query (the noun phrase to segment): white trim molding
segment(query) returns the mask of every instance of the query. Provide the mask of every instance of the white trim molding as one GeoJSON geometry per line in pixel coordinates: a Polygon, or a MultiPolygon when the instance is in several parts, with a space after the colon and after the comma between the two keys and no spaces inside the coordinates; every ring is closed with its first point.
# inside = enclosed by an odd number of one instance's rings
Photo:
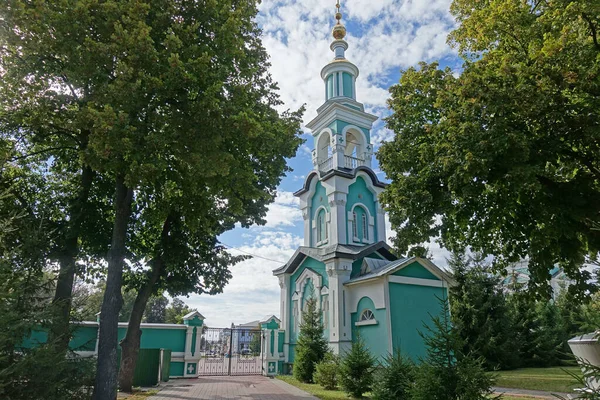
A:
{"type": "Polygon", "coordinates": [[[390,283],[396,283],[414,285],[422,286],[439,287],[441,288],[449,286],[442,280],[438,280],[418,278],[401,276],[390,275],[389,278],[390,283]]]}
{"type": "Polygon", "coordinates": [[[359,321],[355,322],[355,326],[363,326],[378,325],[378,321],[374,319],[370,319],[372,320],[359,321]]]}

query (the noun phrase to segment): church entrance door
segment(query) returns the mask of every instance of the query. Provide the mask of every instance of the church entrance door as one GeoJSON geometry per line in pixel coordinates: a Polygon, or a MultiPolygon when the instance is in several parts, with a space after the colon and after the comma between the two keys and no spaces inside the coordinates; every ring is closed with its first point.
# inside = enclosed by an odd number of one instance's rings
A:
{"type": "Polygon", "coordinates": [[[198,376],[251,375],[261,375],[263,367],[263,347],[264,339],[261,329],[235,328],[213,328],[205,327],[202,333],[200,345],[200,359],[198,365],[198,376]]]}

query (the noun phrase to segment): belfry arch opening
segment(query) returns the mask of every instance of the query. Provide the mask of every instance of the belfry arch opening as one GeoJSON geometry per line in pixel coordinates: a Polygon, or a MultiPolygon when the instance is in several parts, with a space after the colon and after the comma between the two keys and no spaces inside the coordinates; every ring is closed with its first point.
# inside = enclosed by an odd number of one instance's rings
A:
{"type": "Polygon", "coordinates": [[[365,164],[365,160],[366,144],[364,134],[353,128],[346,130],[345,136],[346,144],[344,154],[344,167],[352,169],[365,164]]]}
{"type": "Polygon", "coordinates": [[[329,132],[326,130],[321,133],[318,139],[317,144],[317,155],[318,165],[321,166],[321,164],[325,162],[332,157],[331,137],[329,132]]]}

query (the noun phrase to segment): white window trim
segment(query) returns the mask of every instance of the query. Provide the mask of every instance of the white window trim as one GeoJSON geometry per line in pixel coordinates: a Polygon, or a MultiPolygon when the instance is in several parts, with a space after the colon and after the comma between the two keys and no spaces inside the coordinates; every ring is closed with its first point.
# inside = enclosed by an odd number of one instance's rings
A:
{"type": "Polygon", "coordinates": [[[374,319],[370,320],[362,321],[359,321],[355,322],[355,326],[367,326],[378,325],[378,321],[374,319]]]}
{"type": "Polygon", "coordinates": [[[348,213],[347,217],[348,223],[348,229],[354,243],[361,243],[370,244],[374,243],[375,229],[375,220],[368,209],[365,204],[361,203],[355,203],[352,208],[348,213]],[[368,238],[359,238],[354,235],[354,229],[353,227],[356,222],[356,224],[360,222],[355,220],[355,209],[357,206],[362,207],[364,212],[367,217],[368,233],[367,231],[368,238]]]}
{"type": "Polygon", "coordinates": [[[331,218],[331,213],[327,211],[326,206],[321,205],[315,212],[313,220],[312,219],[313,225],[313,239],[316,247],[329,243],[330,230],[331,218]],[[321,210],[324,210],[325,214],[325,230],[326,230],[324,239],[318,242],[318,217],[321,210]]]}

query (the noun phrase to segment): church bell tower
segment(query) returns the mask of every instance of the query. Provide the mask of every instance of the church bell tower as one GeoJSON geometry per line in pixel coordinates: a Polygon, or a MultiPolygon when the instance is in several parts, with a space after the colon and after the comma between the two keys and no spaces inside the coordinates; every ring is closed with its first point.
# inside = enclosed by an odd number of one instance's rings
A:
{"type": "Polygon", "coordinates": [[[332,31],[333,40],[330,47],[335,57],[320,71],[324,84],[325,103],[317,109],[317,116],[307,124],[313,135],[314,143],[312,154],[313,171],[309,174],[302,189],[294,194],[299,197],[304,219],[304,246],[315,248],[340,244],[362,246],[385,240],[384,212],[379,203],[378,196],[384,187],[371,168],[373,152],[370,135],[373,124],[378,118],[364,111],[364,105],[357,101],[356,82],[360,71],[353,63],[346,59],[345,53],[349,46],[345,39],[346,29],[341,22],[342,16],[338,0],[335,18],[337,22],[332,31]]]}

